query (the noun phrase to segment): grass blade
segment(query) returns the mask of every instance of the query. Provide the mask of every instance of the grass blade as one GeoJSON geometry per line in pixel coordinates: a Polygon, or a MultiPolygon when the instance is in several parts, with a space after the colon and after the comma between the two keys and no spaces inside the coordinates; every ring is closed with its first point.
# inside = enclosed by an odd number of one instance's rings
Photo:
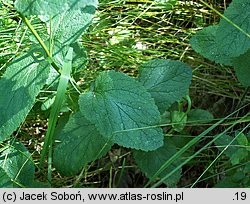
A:
{"type": "MultiPolygon", "coordinates": [[[[177,154],[173,155],[170,159],[165,162],[165,163],[155,174],[147,183],[144,187],[148,187],[159,175],[162,172],[173,162],[177,159],[185,152],[207,134],[216,127],[228,118],[230,117],[238,111],[235,111],[226,117],[222,119],[216,123],[200,134],[193,139],[177,152],[177,154]]],[[[211,144],[217,139],[222,135],[222,133],[216,136],[212,141],[208,143],[202,148],[198,151],[191,157],[186,160],[175,169],[159,181],[151,187],[156,187],[160,184],[167,178],[177,171],[179,169],[185,164],[192,159],[198,154],[205,148],[211,144]]],[[[226,129],[223,133],[227,131],[233,127],[236,123],[226,129]]],[[[243,117],[240,121],[245,118],[243,117]]],[[[248,115],[244,116],[247,117],[247,116],[248,115]]]]}
{"type": "MultiPolygon", "coordinates": [[[[236,137],[232,140],[231,141],[219,154],[210,164],[203,172],[196,180],[191,186],[192,189],[199,181],[202,177],[210,168],[220,157],[229,146],[231,146],[232,143],[236,140],[238,136],[242,133],[248,128],[249,128],[250,124],[250,122],[243,130],[238,133],[236,137]]],[[[215,137],[215,139],[217,139],[220,137],[215,137]]],[[[220,136],[222,135],[221,133],[220,136]]]]}
{"type": "Polygon", "coordinates": [[[48,128],[46,135],[45,140],[42,151],[40,161],[40,166],[42,166],[44,162],[46,153],[47,153],[49,147],[51,148],[53,141],[53,137],[56,125],[56,124],[61,107],[64,100],[65,95],[69,79],[70,79],[70,75],[72,66],[72,60],[73,48],[70,47],[64,61],[58,87],[57,92],[54,103],[53,103],[50,115],[49,117],[48,128]]]}

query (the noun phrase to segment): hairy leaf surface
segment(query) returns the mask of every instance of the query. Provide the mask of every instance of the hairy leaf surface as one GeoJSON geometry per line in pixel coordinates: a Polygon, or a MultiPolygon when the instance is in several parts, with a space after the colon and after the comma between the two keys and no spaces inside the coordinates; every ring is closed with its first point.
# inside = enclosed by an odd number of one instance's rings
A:
{"type": "Polygon", "coordinates": [[[160,114],[153,100],[150,95],[142,85],[134,79],[122,73],[111,71],[102,72],[97,78],[91,90],[80,95],[79,105],[82,112],[86,117],[89,120],[96,125],[101,134],[109,138],[112,137],[112,141],[120,145],[131,148],[140,149],[145,151],[157,149],[159,147],[163,144],[163,139],[162,128],[154,127],[160,123],[160,114]]]}
{"type": "Polygon", "coordinates": [[[113,143],[107,140],[109,139],[103,137],[98,131],[95,126],[88,121],[82,114],[81,112],[78,112],[72,115],[67,123],[62,129],[57,132],[56,136],[56,140],[54,154],[54,164],[58,171],[63,175],[74,175],[78,173],[82,168],[90,162],[103,156],[109,151],[113,143]]]}
{"type": "Polygon", "coordinates": [[[223,52],[220,51],[218,47],[218,45],[216,39],[217,34],[218,26],[209,26],[196,33],[190,40],[192,47],[196,52],[202,55],[206,58],[217,63],[225,64],[226,65],[230,65],[231,63],[231,58],[223,52]]]}
{"type": "Polygon", "coordinates": [[[233,65],[235,69],[237,77],[242,85],[246,87],[249,86],[249,81],[250,73],[248,64],[249,60],[250,36],[250,4],[249,0],[234,0],[225,11],[224,14],[225,18],[221,18],[219,24],[215,26],[210,26],[196,33],[196,35],[191,38],[190,42],[194,50],[205,57],[218,63],[229,65],[233,65]]]}
{"type": "Polygon", "coordinates": [[[12,187],[29,186],[29,184],[33,182],[35,175],[35,168],[32,161],[30,153],[28,151],[21,143],[17,142],[11,142],[7,149],[0,153],[0,187],[12,187]]]}
{"type": "Polygon", "coordinates": [[[50,67],[48,63],[42,58],[41,58],[32,51],[15,59],[11,65],[7,69],[3,76],[0,80],[0,91],[1,95],[0,100],[0,141],[1,141],[8,137],[12,132],[16,130],[18,126],[22,123],[34,104],[36,97],[45,83],[48,76],[49,71],[50,67]]]}
{"type": "Polygon", "coordinates": [[[191,38],[190,42],[194,50],[205,57],[218,63],[229,65],[231,64],[230,58],[238,56],[245,53],[249,49],[250,45],[250,39],[248,35],[250,34],[250,20],[249,22],[250,14],[250,2],[247,0],[234,0],[226,10],[224,13],[225,17],[233,22],[236,26],[226,20],[222,17],[219,24],[215,26],[210,26],[198,32],[195,36],[191,38]],[[236,27],[237,26],[242,30],[247,33],[244,33],[236,27]]]}
{"type": "Polygon", "coordinates": [[[139,74],[139,82],[144,86],[154,99],[161,113],[162,113],[174,103],[186,94],[187,94],[189,86],[191,82],[192,72],[189,66],[179,61],[165,60],[161,60],[152,60],[148,62],[141,66],[139,74]]]}
{"type": "MultiPolygon", "coordinates": [[[[240,55],[245,53],[250,47],[250,37],[245,34],[242,32],[237,28],[223,18],[221,18],[218,28],[216,36],[216,43],[220,51],[231,57],[236,57],[240,55]]],[[[250,35],[250,1],[248,0],[234,0],[225,11],[224,15],[249,35],[250,35]]]]}
{"type": "MultiPolygon", "coordinates": [[[[148,178],[151,178],[161,167],[164,163],[174,155],[177,151],[176,147],[169,140],[165,140],[164,144],[165,145],[154,151],[149,152],[145,152],[137,150],[133,153],[136,162],[139,167],[145,174],[148,178]]],[[[173,187],[176,185],[180,178],[181,174],[181,169],[180,169],[176,172],[170,177],[165,180],[164,183],[168,185],[168,187],[173,187]]],[[[165,176],[177,167],[179,163],[178,161],[177,161],[173,163],[158,176],[162,178],[165,176]]]]}
{"type": "Polygon", "coordinates": [[[87,28],[91,21],[96,9],[98,2],[97,0],[35,0],[37,1],[31,0],[16,0],[15,5],[16,9],[24,15],[30,16],[31,15],[35,15],[39,16],[42,21],[46,22],[49,33],[50,33],[50,22],[52,22],[52,37],[60,42],[65,45],[70,44],[76,41],[87,28]]]}

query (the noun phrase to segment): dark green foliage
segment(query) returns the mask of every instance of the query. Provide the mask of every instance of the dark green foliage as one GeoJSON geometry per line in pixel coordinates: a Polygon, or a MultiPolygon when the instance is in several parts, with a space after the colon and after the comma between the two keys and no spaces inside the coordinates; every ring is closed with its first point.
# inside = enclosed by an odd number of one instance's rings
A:
{"type": "Polygon", "coordinates": [[[7,145],[5,150],[1,152],[0,157],[0,187],[17,187],[28,186],[32,183],[34,182],[35,174],[35,168],[32,160],[31,155],[25,147],[19,142],[13,141],[9,141],[9,144],[7,145]]]}
{"type": "Polygon", "coordinates": [[[189,66],[179,61],[165,60],[151,60],[140,67],[139,75],[139,79],[138,79],[152,96],[154,99],[161,113],[162,113],[167,109],[175,102],[180,99],[187,94],[187,91],[191,82],[192,74],[191,70],[189,66]]]}
{"type": "Polygon", "coordinates": [[[92,124],[83,116],[81,112],[77,112],[69,118],[68,123],[64,127],[64,128],[57,131],[55,144],[54,157],[54,164],[58,171],[63,175],[74,175],[78,173],[85,166],[90,162],[95,160],[106,154],[110,149],[113,143],[100,135],[96,128],[94,124],[92,124]]]}
{"type": "MultiPolygon", "coordinates": [[[[151,152],[135,151],[133,153],[135,160],[141,170],[145,173],[147,177],[151,178],[161,167],[167,160],[177,152],[177,148],[176,147],[171,141],[169,138],[164,140],[164,145],[156,150],[151,152]]],[[[179,169],[179,170],[172,175],[172,176],[167,179],[164,180],[164,183],[169,187],[175,187],[181,176],[181,169],[179,169]]],[[[159,175],[159,178],[162,178],[176,168],[180,162],[181,161],[176,161],[173,163],[159,175]]]]}
{"type": "Polygon", "coordinates": [[[160,119],[160,114],[153,100],[150,95],[141,84],[134,79],[129,77],[124,74],[113,71],[102,72],[97,78],[93,86],[90,91],[80,95],[79,103],[81,111],[91,122],[95,124],[97,128],[104,137],[109,138],[114,142],[120,145],[127,147],[144,150],[145,151],[154,150],[163,145],[163,136],[161,128],[155,126],[159,125],[160,119]]]}
{"type": "Polygon", "coordinates": [[[249,164],[250,158],[250,134],[249,132],[247,136],[242,133],[237,133],[235,137],[230,136],[228,135],[224,135],[217,140],[216,139],[215,143],[220,151],[228,158],[231,164],[224,164],[229,166],[232,170],[228,171],[225,176],[223,176],[221,180],[214,186],[217,187],[236,187],[240,188],[245,187],[249,187],[250,183],[250,162],[249,164]],[[236,167],[238,168],[233,168],[236,167]]]}
{"type": "Polygon", "coordinates": [[[224,18],[221,18],[219,24],[214,26],[210,26],[198,32],[191,38],[190,42],[194,50],[205,57],[215,62],[227,65],[231,65],[235,68],[236,74],[241,84],[246,87],[250,86],[248,78],[250,78],[249,65],[250,34],[250,21],[248,20],[250,16],[250,2],[247,0],[234,0],[230,5],[224,12],[224,18]]]}

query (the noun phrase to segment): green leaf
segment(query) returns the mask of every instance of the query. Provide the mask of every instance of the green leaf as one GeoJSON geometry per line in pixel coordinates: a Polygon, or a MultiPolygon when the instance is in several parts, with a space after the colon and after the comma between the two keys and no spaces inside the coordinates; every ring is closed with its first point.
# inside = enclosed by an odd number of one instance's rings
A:
{"type": "Polygon", "coordinates": [[[234,58],[233,57],[232,61],[236,74],[237,77],[241,84],[245,87],[246,87],[250,86],[250,53],[250,48],[245,54],[238,56],[240,57],[234,58]]]}
{"type": "Polygon", "coordinates": [[[31,155],[25,147],[19,142],[10,142],[10,143],[6,148],[5,150],[1,152],[0,157],[0,186],[1,188],[5,187],[16,187],[25,186],[29,185],[29,183],[33,182],[35,173],[35,168],[32,161],[31,156],[31,155]]]}
{"type": "Polygon", "coordinates": [[[194,123],[206,123],[210,122],[214,119],[213,115],[209,111],[201,109],[192,109],[188,114],[188,121],[194,123]]]}
{"type": "Polygon", "coordinates": [[[215,26],[210,26],[196,33],[196,35],[191,38],[190,42],[194,50],[205,57],[218,63],[228,65],[232,65],[231,58],[239,56],[245,53],[249,49],[250,45],[250,21],[248,20],[250,16],[250,4],[249,0],[234,0],[226,10],[224,13],[224,15],[229,21],[221,17],[220,23],[215,26]]]}
{"type": "Polygon", "coordinates": [[[7,69],[3,76],[0,80],[0,91],[1,95],[0,100],[0,141],[2,141],[15,131],[24,120],[27,115],[35,102],[36,97],[45,83],[48,76],[49,71],[50,67],[48,63],[36,53],[31,51],[15,59],[11,65],[7,69]]]}
{"type": "Polygon", "coordinates": [[[56,137],[54,153],[54,164],[57,170],[63,175],[74,175],[78,173],[85,166],[90,162],[95,160],[106,154],[110,149],[113,143],[107,140],[109,139],[103,137],[98,131],[95,126],[88,121],[82,114],[80,111],[72,115],[66,125],[56,133],[56,137]]]}
{"type": "Polygon", "coordinates": [[[241,31],[233,25],[223,18],[220,21],[217,32],[216,37],[216,43],[218,47],[218,50],[224,53],[228,56],[232,57],[236,57],[242,54],[243,54],[249,49],[250,45],[250,36],[249,38],[250,30],[250,20],[249,22],[250,14],[250,1],[248,0],[234,0],[229,6],[224,13],[225,17],[226,17],[243,30],[248,34],[248,36],[241,31]]]}
{"type": "MultiPolygon", "coordinates": [[[[248,155],[249,153],[247,149],[248,141],[246,141],[246,137],[243,134],[237,135],[236,141],[235,139],[230,146],[228,146],[230,143],[234,138],[230,136],[226,135],[224,135],[215,141],[215,144],[220,147],[217,148],[221,151],[227,147],[227,148],[224,152],[228,158],[230,158],[232,165],[236,165],[243,161],[248,159],[248,155]],[[240,141],[241,144],[237,143],[240,141]]],[[[237,134],[239,134],[238,132],[237,134]]]]}
{"type": "Polygon", "coordinates": [[[134,79],[122,73],[111,71],[102,72],[97,78],[94,84],[89,91],[80,95],[79,104],[82,112],[90,122],[94,123],[101,134],[108,138],[112,137],[113,142],[125,147],[139,149],[146,151],[157,149],[159,147],[163,144],[163,139],[162,128],[157,127],[160,123],[160,114],[153,100],[150,95],[142,85],[134,79]]]}
{"type": "Polygon", "coordinates": [[[52,148],[53,138],[58,118],[59,114],[64,102],[68,84],[69,81],[72,68],[73,48],[69,47],[67,54],[64,59],[61,71],[61,75],[59,81],[56,93],[55,101],[52,105],[48,122],[48,126],[47,131],[45,136],[45,140],[43,146],[40,159],[40,166],[42,166],[45,159],[45,156],[49,147],[52,148]]]}
{"type": "Polygon", "coordinates": [[[243,173],[241,168],[238,168],[237,171],[233,172],[233,174],[231,175],[227,175],[214,186],[216,188],[238,188],[249,187],[249,179],[247,179],[247,174],[245,174],[243,173]]]}
{"type": "Polygon", "coordinates": [[[141,66],[139,73],[139,81],[148,91],[154,99],[161,113],[162,113],[168,108],[175,102],[183,97],[187,93],[189,86],[191,82],[192,75],[192,71],[189,66],[179,61],[166,60],[160,59],[152,60],[148,62],[141,66]]]}
{"type": "MultiPolygon", "coordinates": [[[[216,146],[218,146],[218,149],[221,151],[225,149],[230,143],[234,138],[228,135],[223,135],[215,141],[216,146]]],[[[226,154],[226,156],[230,158],[234,153],[235,152],[236,152],[238,148],[237,146],[237,142],[236,141],[232,141],[234,142],[224,151],[224,154],[226,154]]]]}
{"type": "Polygon", "coordinates": [[[238,134],[237,140],[238,144],[242,146],[246,146],[247,148],[248,144],[248,140],[246,136],[242,133],[239,134],[239,133],[238,132],[239,136],[238,134]]]}
{"type": "Polygon", "coordinates": [[[171,112],[171,118],[172,126],[175,131],[180,132],[183,130],[186,125],[187,120],[187,116],[186,113],[178,111],[175,111],[171,112]]]}
{"type": "Polygon", "coordinates": [[[162,114],[161,115],[161,123],[162,125],[166,125],[171,123],[171,112],[167,111],[166,111],[162,114]]]}
{"type": "MultiPolygon", "coordinates": [[[[63,65],[63,62],[69,49],[69,47],[72,47],[73,49],[72,70],[72,74],[74,74],[84,69],[87,63],[87,54],[85,49],[80,43],[76,42],[70,45],[64,45],[60,43],[57,41],[54,42],[53,51],[53,58],[56,64],[60,67],[64,66],[63,65]]],[[[51,86],[53,84],[54,86],[57,85],[57,80],[55,79],[58,79],[60,75],[55,69],[54,67],[51,67],[49,76],[46,83],[47,84],[51,86]]],[[[49,45],[48,40],[45,44],[49,47],[49,45]]]]}
{"type": "Polygon", "coordinates": [[[65,58],[69,49],[69,47],[72,47],[73,49],[72,68],[75,70],[73,71],[78,71],[82,70],[85,66],[87,62],[87,56],[85,48],[79,43],[77,42],[74,43],[69,46],[70,45],[64,45],[57,41],[54,42],[53,53],[53,57],[55,61],[60,67],[63,65],[63,61],[65,58]]]}
{"type": "MultiPolygon", "coordinates": [[[[160,169],[163,164],[177,152],[177,150],[170,140],[165,140],[164,144],[165,145],[154,151],[149,152],[145,152],[137,150],[134,151],[133,154],[136,162],[142,172],[144,172],[147,177],[150,178],[160,169]]],[[[181,176],[181,168],[170,177],[163,181],[168,187],[172,187],[176,186],[176,185],[179,180],[181,176]]],[[[159,178],[164,178],[165,175],[169,173],[177,167],[179,163],[179,161],[177,161],[173,163],[159,175],[159,178]]]]}
{"type": "Polygon", "coordinates": [[[35,0],[37,1],[31,0],[17,0],[15,3],[15,7],[18,11],[24,15],[28,16],[35,15],[39,16],[42,21],[46,22],[48,30],[50,34],[50,22],[52,22],[52,37],[60,42],[65,45],[70,44],[76,41],[87,28],[91,21],[96,9],[98,2],[97,0],[35,0]]]}
{"type": "Polygon", "coordinates": [[[233,153],[235,154],[232,154],[230,159],[232,164],[232,165],[236,165],[242,163],[240,162],[246,160],[247,157],[248,159],[248,152],[247,150],[242,148],[238,148],[236,152],[233,153]]]}
{"type": "Polygon", "coordinates": [[[228,65],[232,64],[231,63],[231,60],[229,56],[225,54],[225,53],[218,50],[218,45],[216,39],[217,34],[218,26],[209,26],[200,31],[199,31],[190,39],[190,43],[195,51],[203,56],[208,59],[217,63],[228,65]]]}

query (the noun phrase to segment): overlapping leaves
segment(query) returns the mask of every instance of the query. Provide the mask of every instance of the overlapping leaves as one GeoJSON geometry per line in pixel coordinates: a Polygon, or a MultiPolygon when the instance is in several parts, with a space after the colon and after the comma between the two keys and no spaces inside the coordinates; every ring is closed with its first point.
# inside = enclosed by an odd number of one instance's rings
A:
{"type": "Polygon", "coordinates": [[[33,1],[35,0],[18,0],[15,2],[15,6],[18,11],[24,15],[29,16],[34,15],[39,16],[42,21],[46,22],[49,33],[52,26],[52,37],[57,40],[64,45],[73,43],[79,38],[86,29],[90,23],[95,12],[98,2],[97,0],[39,0],[33,1]]]}
{"type": "Polygon", "coordinates": [[[99,158],[107,153],[110,149],[112,145],[112,142],[106,138],[102,137],[102,136],[97,130],[94,124],[92,124],[83,116],[81,112],[78,112],[71,116],[69,120],[65,126],[57,132],[56,136],[56,140],[54,154],[54,162],[55,166],[59,172],[63,175],[72,175],[76,174],[89,162],[93,161],[99,158]]]}
{"type": "Polygon", "coordinates": [[[122,146],[144,150],[144,151],[155,150],[163,144],[163,137],[161,128],[157,127],[160,122],[160,114],[153,100],[150,95],[142,85],[134,79],[122,73],[111,71],[100,73],[91,90],[80,95],[79,103],[81,111],[86,117],[90,121],[96,125],[101,134],[108,138],[112,137],[112,141],[122,146]]]}
{"type": "MultiPolygon", "coordinates": [[[[113,143],[126,147],[141,150],[140,153],[144,151],[157,151],[163,144],[163,137],[162,130],[159,126],[160,122],[160,115],[158,108],[164,110],[187,93],[192,76],[191,69],[183,63],[169,60],[152,60],[141,67],[138,81],[120,72],[110,71],[102,72],[93,83],[89,90],[80,95],[79,103],[80,111],[71,116],[68,122],[57,134],[55,150],[54,154],[56,167],[62,174],[67,175],[75,174],[89,162],[94,160],[108,151],[113,143]],[[102,149],[101,155],[97,153],[102,149]]],[[[174,145],[165,144],[163,150],[166,151],[163,158],[171,156],[171,151],[174,150],[174,145]],[[168,148],[172,149],[168,153],[168,148]]],[[[175,183],[178,178],[166,183],[171,185],[175,183]]]]}
{"type": "MultiPolygon", "coordinates": [[[[148,162],[155,162],[153,168],[144,171],[151,177],[161,165],[176,152],[175,145],[168,143],[163,144],[163,134],[160,124],[160,114],[170,107],[173,103],[182,98],[187,92],[192,76],[191,69],[183,63],[166,60],[152,60],[141,67],[138,80],[121,73],[113,71],[104,72],[99,75],[88,91],[80,94],[79,103],[80,110],[71,116],[65,126],[57,132],[54,156],[55,165],[60,172],[65,175],[73,175],[77,173],[88,163],[104,155],[111,147],[113,143],[138,150],[135,154],[139,165],[144,169],[141,158],[146,154],[148,162]],[[156,155],[159,160],[153,161],[156,155]]],[[[54,46],[51,54],[55,64],[60,68],[69,46],[73,46],[75,53],[73,64],[77,69],[83,65],[82,48],[78,46],[74,47],[76,41],[86,29],[91,21],[97,5],[97,0],[52,0],[38,1],[30,0],[17,0],[14,5],[23,16],[37,15],[46,24],[48,31],[47,39],[42,39],[54,46]]],[[[25,118],[35,102],[36,97],[49,78],[50,65],[44,58],[37,57],[34,51],[28,54],[16,59],[0,80],[0,92],[4,93],[4,100],[0,98],[0,110],[2,115],[0,119],[0,136],[3,140],[16,129],[25,118]]],[[[0,172],[4,187],[8,185],[9,179],[18,178],[17,182],[25,184],[22,173],[14,178],[11,174],[15,169],[8,172],[8,168],[0,172]]],[[[18,153],[12,162],[19,168],[19,163],[26,163],[18,153]]],[[[27,182],[33,183],[33,167],[29,166],[30,169],[24,169],[29,175],[27,182]]],[[[170,181],[165,181],[170,186],[174,185],[179,178],[179,171],[177,177],[170,181]]],[[[26,151],[25,147],[20,147],[22,152],[26,151]]],[[[10,154],[19,148],[14,148],[10,154]]]]}

